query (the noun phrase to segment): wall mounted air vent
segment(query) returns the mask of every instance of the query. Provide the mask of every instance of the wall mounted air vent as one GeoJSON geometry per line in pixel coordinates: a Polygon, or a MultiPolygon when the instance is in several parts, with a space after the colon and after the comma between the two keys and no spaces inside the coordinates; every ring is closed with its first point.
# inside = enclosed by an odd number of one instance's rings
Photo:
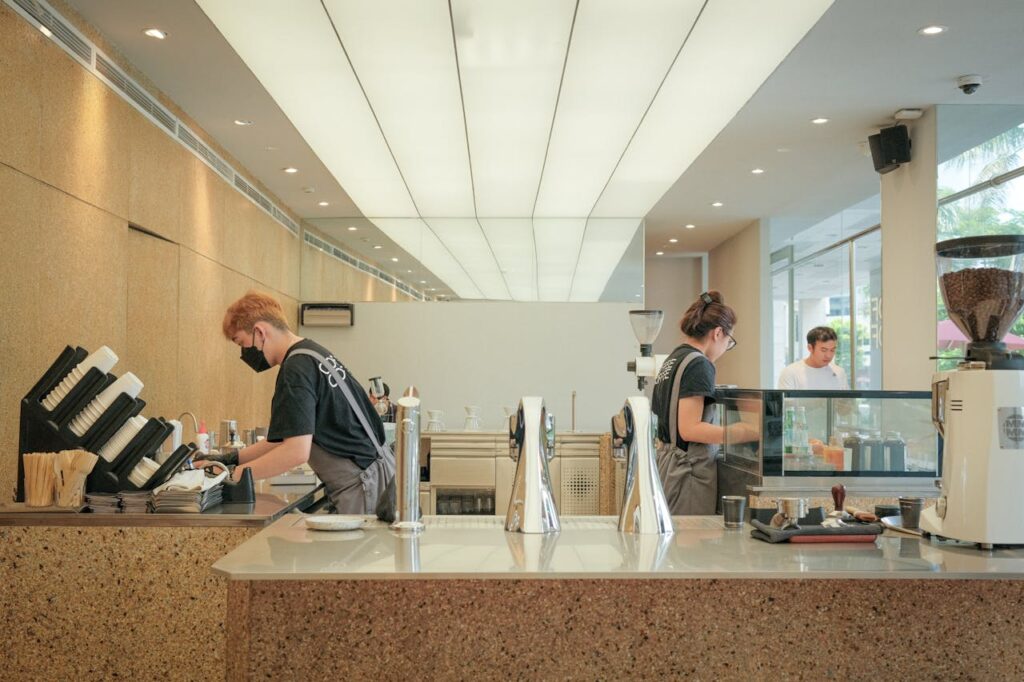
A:
{"type": "Polygon", "coordinates": [[[327,327],[347,327],[354,326],[354,306],[350,303],[301,303],[300,308],[300,325],[304,326],[327,327]]]}
{"type": "Polygon", "coordinates": [[[108,79],[107,80],[173,134],[176,128],[176,121],[173,115],[161,106],[135,84],[112,63],[100,54],[97,54],[95,63],[97,71],[108,79]]]}
{"type": "Polygon", "coordinates": [[[54,42],[130,104],[213,169],[235,188],[296,236],[300,234],[299,224],[256,189],[224,160],[143,88],[129,77],[85,37],[43,0],[1,0],[34,27],[45,27],[54,42]]]}
{"type": "Polygon", "coordinates": [[[48,28],[56,39],[60,42],[69,50],[87,64],[92,64],[92,47],[68,25],[42,5],[34,0],[12,0],[16,5],[42,25],[48,28]]]}

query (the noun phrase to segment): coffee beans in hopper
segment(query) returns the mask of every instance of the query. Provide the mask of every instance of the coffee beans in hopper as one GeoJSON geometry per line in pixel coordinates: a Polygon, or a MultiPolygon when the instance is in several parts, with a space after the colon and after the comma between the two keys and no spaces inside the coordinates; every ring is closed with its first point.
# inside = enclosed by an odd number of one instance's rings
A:
{"type": "Polygon", "coordinates": [[[973,268],[944,274],[940,280],[949,317],[975,341],[992,342],[1001,341],[1024,307],[1024,274],[999,268],[973,268]]]}

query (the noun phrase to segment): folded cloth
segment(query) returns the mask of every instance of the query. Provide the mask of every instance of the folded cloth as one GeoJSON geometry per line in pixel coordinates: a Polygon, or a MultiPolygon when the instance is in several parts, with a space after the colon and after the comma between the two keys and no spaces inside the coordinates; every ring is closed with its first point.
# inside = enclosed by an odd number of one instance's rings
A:
{"type": "Polygon", "coordinates": [[[186,470],[176,474],[166,482],[153,490],[155,495],[165,491],[191,491],[198,492],[207,490],[222,482],[229,473],[225,470],[214,476],[207,476],[204,470],[186,470]]]}
{"type": "Polygon", "coordinates": [[[851,536],[878,535],[882,533],[884,527],[879,523],[871,523],[853,522],[841,527],[829,527],[818,525],[807,525],[797,528],[782,530],[773,527],[756,519],[752,519],[751,524],[754,528],[751,532],[751,537],[770,543],[788,542],[792,538],[796,536],[851,536]]]}

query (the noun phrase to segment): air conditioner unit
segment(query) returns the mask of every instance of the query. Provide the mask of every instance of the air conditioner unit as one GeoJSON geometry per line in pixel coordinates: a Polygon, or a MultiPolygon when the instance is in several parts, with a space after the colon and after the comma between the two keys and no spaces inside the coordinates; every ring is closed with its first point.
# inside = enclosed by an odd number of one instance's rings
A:
{"type": "Polygon", "coordinates": [[[300,325],[310,327],[347,327],[354,326],[354,305],[350,303],[302,303],[300,307],[300,325]]]}

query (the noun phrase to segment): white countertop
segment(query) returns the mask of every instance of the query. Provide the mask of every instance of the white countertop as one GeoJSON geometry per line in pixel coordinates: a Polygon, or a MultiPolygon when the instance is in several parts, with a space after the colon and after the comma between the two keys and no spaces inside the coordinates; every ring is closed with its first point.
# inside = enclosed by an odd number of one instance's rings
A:
{"type": "Polygon", "coordinates": [[[504,517],[439,516],[425,517],[426,529],[416,535],[396,533],[374,519],[359,530],[338,532],[309,531],[300,514],[285,515],[215,563],[213,570],[235,580],[476,579],[699,579],[1019,579],[1024,577],[1024,548],[985,552],[975,548],[899,535],[861,544],[773,545],[750,538],[750,525],[738,530],[725,530],[721,517],[675,517],[675,533],[667,537],[618,533],[616,517],[562,517],[562,532],[545,536],[504,532],[504,517]]]}

